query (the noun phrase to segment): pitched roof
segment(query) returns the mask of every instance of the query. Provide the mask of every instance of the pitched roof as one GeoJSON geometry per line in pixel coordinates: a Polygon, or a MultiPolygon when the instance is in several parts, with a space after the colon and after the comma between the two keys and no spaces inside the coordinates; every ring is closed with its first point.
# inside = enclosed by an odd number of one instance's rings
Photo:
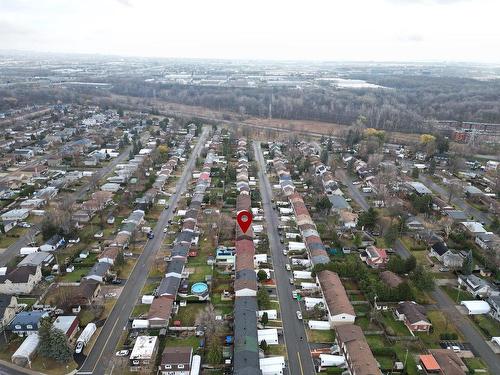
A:
{"type": "Polygon", "coordinates": [[[467,368],[464,363],[458,355],[449,349],[430,349],[429,351],[434,357],[441,369],[443,375],[465,375],[467,368]]]}
{"type": "Polygon", "coordinates": [[[406,301],[400,303],[397,308],[397,310],[400,314],[404,314],[406,318],[410,324],[414,324],[422,321],[430,323],[425,314],[425,309],[421,306],[414,302],[406,301]]]}
{"type": "Polygon", "coordinates": [[[15,267],[12,271],[5,275],[0,276],[0,283],[3,283],[8,280],[13,283],[24,283],[28,282],[30,276],[35,275],[37,271],[38,266],[22,266],[20,267],[15,267]]]}
{"type": "Polygon", "coordinates": [[[393,272],[388,270],[380,273],[380,279],[391,288],[395,288],[402,283],[403,283],[403,279],[399,276],[393,272]]]}
{"type": "Polygon", "coordinates": [[[171,297],[167,296],[161,296],[154,299],[150,307],[147,317],[149,319],[162,319],[168,321],[171,315],[174,301],[171,297]]]}
{"type": "Polygon", "coordinates": [[[341,345],[345,346],[345,350],[349,355],[349,360],[350,366],[357,375],[374,375],[381,374],[378,364],[373,355],[370,349],[363,333],[360,327],[352,324],[351,324],[334,327],[337,333],[337,337],[341,345]]]}
{"type": "Polygon", "coordinates": [[[337,273],[327,270],[319,272],[318,277],[328,309],[331,315],[335,315],[344,313],[345,314],[355,315],[354,309],[350,302],[346,292],[337,273]]]}

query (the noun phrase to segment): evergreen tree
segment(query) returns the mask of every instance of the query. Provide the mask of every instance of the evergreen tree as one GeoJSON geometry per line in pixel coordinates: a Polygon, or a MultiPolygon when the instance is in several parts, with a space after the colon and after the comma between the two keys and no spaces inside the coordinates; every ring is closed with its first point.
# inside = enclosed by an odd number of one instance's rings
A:
{"type": "Polygon", "coordinates": [[[265,311],[262,315],[261,320],[262,325],[265,327],[267,324],[269,320],[268,315],[267,311],[266,313],[265,311]]]}
{"type": "Polygon", "coordinates": [[[467,254],[463,262],[462,268],[462,272],[464,275],[468,275],[472,274],[473,268],[473,255],[471,249],[467,254]]]}

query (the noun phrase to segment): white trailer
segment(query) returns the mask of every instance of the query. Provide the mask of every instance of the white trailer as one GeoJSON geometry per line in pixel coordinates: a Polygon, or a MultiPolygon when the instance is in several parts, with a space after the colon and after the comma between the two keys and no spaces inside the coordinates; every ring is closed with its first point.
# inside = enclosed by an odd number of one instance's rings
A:
{"type": "Polygon", "coordinates": [[[287,239],[297,239],[295,238],[300,237],[300,233],[292,233],[288,232],[284,234],[287,239]]]}
{"type": "Polygon", "coordinates": [[[293,209],[291,208],[285,208],[281,207],[280,206],[279,211],[281,215],[286,215],[293,214],[293,209]]]}
{"type": "Polygon", "coordinates": [[[82,352],[84,346],[86,346],[97,329],[96,325],[93,323],[89,323],[84,329],[78,338],[75,353],[76,351],[77,354],[82,352]]]}
{"type": "Polygon", "coordinates": [[[302,242],[292,242],[292,241],[288,243],[288,249],[291,251],[298,250],[302,250],[306,249],[306,245],[302,242]]]}
{"type": "Polygon", "coordinates": [[[321,354],[319,355],[320,359],[320,365],[323,367],[336,366],[340,366],[344,364],[345,360],[343,356],[334,355],[326,354],[321,354]]]}
{"type": "Polygon", "coordinates": [[[331,328],[330,323],[327,321],[309,320],[307,324],[308,324],[309,329],[314,330],[330,330],[331,328]]]}
{"type": "Polygon", "coordinates": [[[38,247],[21,247],[20,250],[20,255],[23,256],[31,254],[39,251],[41,249],[38,247]]]}
{"type": "Polygon", "coordinates": [[[148,320],[134,319],[132,323],[132,329],[144,329],[149,328],[149,322],[148,320]]]}
{"type": "Polygon", "coordinates": [[[293,275],[294,279],[312,279],[312,277],[311,272],[307,271],[293,271],[293,275]]]}

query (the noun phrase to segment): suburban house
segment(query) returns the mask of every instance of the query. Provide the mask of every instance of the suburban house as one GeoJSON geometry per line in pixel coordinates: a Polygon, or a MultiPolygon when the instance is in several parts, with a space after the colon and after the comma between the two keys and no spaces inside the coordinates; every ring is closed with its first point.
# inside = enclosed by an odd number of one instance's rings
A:
{"type": "Polygon", "coordinates": [[[99,282],[104,282],[106,277],[109,276],[109,272],[111,267],[111,264],[107,262],[98,262],[94,264],[94,265],[89,271],[87,275],[83,278],[88,279],[92,279],[99,282]]]}
{"type": "Polygon", "coordinates": [[[42,274],[40,266],[23,266],[21,267],[17,267],[4,275],[0,275],[0,294],[30,294],[34,288],[42,279],[42,274]]]}
{"type": "Polygon", "coordinates": [[[440,373],[443,375],[465,375],[468,371],[467,367],[462,360],[456,353],[449,349],[430,349],[429,351],[436,361],[439,367],[440,373]]]}
{"type": "Polygon", "coordinates": [[[362,330],[359,326],[352,324],[348,324],[335,327],[336,335],[336,340],[342,353],[346,359],[347,365],[351,374],[362,375],[381,375],[382,373],[379,368],[378,363],[373,355],[364,335],[362,330]]]}
{"type": "Polygon", "coordinates": [[[492,318],[499,322],[500,322],[500,296],[492,296],[487,299],[487,301],[491,308],[489,314],[492,318]]]}
{"type": "Polygon", "coordinates": [[[416,217],[411,217],[407,219],[406,225],[409,230],[423,230],[424,228],[424,226],[421,220],[416,217]]]}
{"type": "Polygon", "coordinates": [[[429,330],[432,325],[426,317],[424,308],[415,302],[411,301],[406,301],[404,302],[400,302],[398,306],[394,312],[397,319],[404,322],[404,323],[411,332],[429,332],[429,330]]]}
{"type": "Polygon", "coordinates": [[[357,226],[358,218],[358,214],[347,210],[342,210],[340,213],[340,222],[343,226],[344,228],[351,229],[356,227],[357,226]]]}
{"type": "Polygon", "coordinates": [[[161,375],[190,375],[191,366],[193,355],[193,350],[191,346],[180,346],[178,347],[166,347],[163,351],[159,368],[161,375]]]}
{"type": "Polygon", "coordinates": [[[500,292],[498,288],[489,282],[475,275],[459,275],[458,280],[459,286],[463,287],[476,298],[478,297],[485,298],[491,296],[496,296],[500,295],[500,292]]]}
{"type": "Polygon", "coordinates": [[[370,245],[360,255],[361,260],[365,262],[369,267],[376,268],[383,268],[388,263],[389,258],[385,249],[380,248],[370,245]]]}
{"type": "Polygon", "coordinates": [[[120,248],[114,246],[110,246],[105,248],[101,254],[99,254],[98,258],[98,262],[105,262],[110,264],[113,265],[117,258],[119,253],[120,253],[120,248]]]}
{"type": "Polygon", "coordinates": [[[150,373],[155,363],[156,355],[158,348],[158,341],[159,341],[157,336],[138,336],[135,343],[129,358],[130,370],[133,372],[150,373]]]}
{"type": "Polygon", "coordinates": [[[14,319],[16,312],[18,309],[17,298],[11,295],[1,294],[0,297],[0,331],[3,331],[4,328],[8,326],[10,322],[14,319]]]}
{"type": "Polygon", "coordinates": [[[444,266],[453,269],[457,269],[462,267],[464,261],[464,257],[460,254],[449,251],[442,256],[442,262],[444,266]]]}
{"type": "Polygon", "coordinates": [[[328,317],[330,324],[332,327],[344,324],[350,324],[354,323],[356,315],[353,307],[350,302],[346,292],[337,273],[326,270],[321,272],[317,276],[317,281],[321,286],[328,313],[328,317]]]}
{"type": "Polygon", "coordinates": [[[443,256],[450,251],[446,244],[443,242],[439,241],[437,242],[432,244],[429,252],[429,256],[437,258],[440,262],[443,262],[443,256]]]}
{"type": "Polygon", "coordinates": [[[69,304],[74,313],[78,313],[82,306],[89,306],[93,304],[100,293],[101,289],[100,283],[98,281],[91,279],[82,279],[78,286],[72,287],[72,291],[70,293],[69,304]]]}
{"type": "Polygon", "coordinates": [[[36,333],[38,333],[39,323],[42,318],[50,316],[47,312],[43,311],[23,311],[16,315],[9,325],[9,330],[14,333],[20,336],[27,336],[36,333]]]}
{"type": "Polygon", "coordinates": [[[40,247],[40,251],[49,252],[54,251],[61,247],[65,244],[65,238],[59,235],[53,235],[46,243],[41,246],[40,247]]]}

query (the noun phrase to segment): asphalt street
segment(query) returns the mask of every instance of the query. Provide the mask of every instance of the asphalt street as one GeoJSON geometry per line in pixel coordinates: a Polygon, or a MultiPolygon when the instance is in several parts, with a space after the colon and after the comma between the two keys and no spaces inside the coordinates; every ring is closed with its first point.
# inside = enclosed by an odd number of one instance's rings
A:
{"type": "Polygon", "coordinates": [[[352,182],[346,171],[341,169],[337,169],[335,173],[337,178],[339,178],[343,184],[347,187],[349,194],[360,207],[365,211],[369,209],[369,205],[364,197],[360,191],[352,182]]]}
{"type": "Polygon", "coordinates": [[[148,241],[139,257],[133,270],[125,284],[121,293],[113,309],[107,319],[91,351],[87,357],[82,367],[79,369],[78,374],[102,374],[106,373],[107,368],[115,354],[115,349],[118,342],[123,331],[127,329],[128,320],[148,276],[149,271],[153,264],[155,256],[163,241],[164,237],[163,229],[174,215],[174,210],[186,188],[194,168],[197,157],[199,156],[208,134],[208,129],[204,129],[184,168],[181,178],[178,180],[174,194],[170,197],[168,209],[164,210],[160,216],[154,229],[154,238],[148,241]]]}
{"type": "Polygon", "coordinates": [[[315,370],[306,336],[306,333],[303,321],[298,319],[295,312],[300,310],[299,303],[292,298],[292,286],[289,282],[289,278],[292,277],[292,273],[286,270],[285,266],[288,262],[288,258],[282,254],[282,247],[278,231],[279,220],[272,206],[272,192],[270,183],[266,173],[266,166],[259,143],[255,141],[253,144],[255,157],[258,164],[258,177],[261,196],[267,227],[267,231],[274,268],[274,273],[276,282],[277,294],[280,304],[281,314],[281,318],[283,326],[284,336],[288,357],[288,373],[292,375],[295,374],[305,375],[314,374],[315,370]],[[303,341],[299,339],[303,336],[303,341]]]}
{"type": "MultiPolygon", "coordinates": [[[[484,223],[489,224],[491,223],[491,219],[488,214],[477,209],[471,206],[462,198],[458,197],[451,198],[451,203],[466,213],[468,217],[473,217],[477,220],[484,223]]],[[[443,187],[437,184],[433,181],[427,176],[420,174],[419,176],[419,180],[433,191],[438,194],[441,198],[447,202],[449,194],[447,190],[443,187]]]]}
{"type": "MultiPolygon", "coordinates": [[[[500,359],[487,344],[484,338],[469,319],[462,315],[457,309],[454,302],[449,297],[440,287],[436,286],[435,290],[430,294],[436,302],[437,307],[446,314],[449,320],[453,322],[463,335],[466,340],[481,357],[488,366],[492,374],[500,374],[500,359]]],[[[342,181],[348,188],[350,196],[363,208],[367,209],[369,206],[365,199],[356,187],[352,183],[351,179],[344,173],[342,181]]],[[[408,258],[411,254],[409,251],[398,238],[394,245],[395,252],[403,258],[408,258]]],[[[444,189],[427,178],[424,178],[420,180],[434,191],[443,196],[447,194],[444,189]],[[440,193],[439,189],[443,190],[440,193]]],[[[462,200],[462,205],[469,207],[462,200]]]]}
{"type": "Polygon", "coordinates": [[[500,374],[500,359],[498,355],[494,353],[490,346],[486,343],[485,339],[469,319],[461,314],[457,309],[453,300],[440,288],[436,286],[436,289],[431,293],[432,297],[436,302],[439,308],[439,310],[445,312],[449,320],[455,324],[455,325],[464,336],[466,340],[472,347],[477,354],[480,355],[489,368],[491,374],[500,374]]]}
{"type": "MultiPolygon", "coordinates": [[[[19,254],[19,250],[33,240],[36,231],[40,229],[35,224],[15,242],[3,251],[0,255],[0,265],[5,265],[12,259],[19,254]]],[[[109,164],[95,172],[99,179],[105,176],[113,170],[116,165],[126,160],[132,147],[133,146],[129,146],[116,158],[112,160],[109,164]]],[[[73,198],[75,201],[81,198],[87,194],[87,190],[90,186],[90,183],[87,183],[74,193],[73,198]]]]}

